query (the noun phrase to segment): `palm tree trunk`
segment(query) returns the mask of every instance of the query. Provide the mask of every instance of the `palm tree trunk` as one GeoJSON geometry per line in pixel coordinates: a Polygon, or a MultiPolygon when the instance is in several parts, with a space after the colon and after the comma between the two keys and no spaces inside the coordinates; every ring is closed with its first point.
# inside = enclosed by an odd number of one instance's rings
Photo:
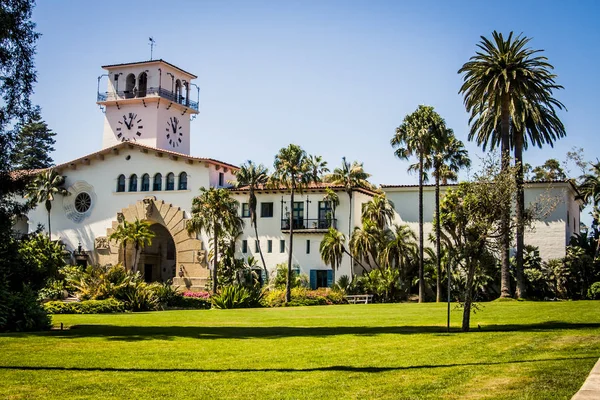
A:
{"type": "Polygon", "coordinates": [[[52,239],[51,234],[51,203],[48,199],[45,204],[46,210],[47,208],[48,218],[48,231],[49,241],[53,240],[52,239]]]}
{"type": "Polygon", "coordinates": [[[218,226],[217,228],[215,225],[213,241],[214,239],[214,244],[213,249],[214,247],[213,264],[213,295],[217,293],[218,283],[217,267],[218,265],[218,226]]]}
{"type": "Polygon", "coordinates": [[[126,271],[126,245],[127,241],[125,239],[123,242],[123,266],[126,271]]]}
{"type": "Polygon", "coordinates": [[[419,157],[419,269],[418,273],[419,277],[419,289],[418,302],[420,303],[424,302],[424,293],[425,289],[424,280],[424,265],[423,261],[424,257],[424,243],[423,220],[423,167],[424,169],[423,162],[424,163],[422,151],[421,150],[419,157]]]}
{"type": "MultiPolygon", "coordinates": [[[[268,273],[266,265],[262,251],[262,249],[259,242],[259,252],[263,266],[263,267],[265,274],[266,281],[268,282],[268,273]]],[[[254,222],[254,228],[257,241],[259,241],[258,235],[257,226],[256,222],[254,222]]]]}
{"type": "Polygon", "coordinates": [[[436,170],[436,183],[435,200],[436,232],[436,239],[437,271],[436,269],[437,275],[436,302],[441,302],[441,244],[440,221],[440,217],[439,213],[440,207],[440,190],[439,167],[436,170]]]}
{"type": "Polygon", "coordinates": [[[526,295],[526,290],[523,273],[524,249],[524,217],[525,207],[524,203],[523,160],[522,154],[523,150],[523,136],[521,132],[516,132],[514,153],[515,157],[515,163],[517,167],[516,181],[517,191],[517,201],[516,214],[517,220],[516,243],[516,278],[517,282],[516,293],[516,298],[524,298],[526,295]]]}
{"type": "Polygon", "coordinates": [[[134,273],[138,271],[138,258],[139,244],[136,242],[134,246],[135,251],[134,254],[134,266],[133,264],[134,273]]]}
{"type": "MultiPolygon", "coordinates": [[[[291,210],[289,218],[290,222],[290,241],[289,246],[287,271],[286,282],[286,303],[291,302],[291,283],[292,265],[293,239],[294,223],[293,225],[294,195],[295,188],[296,187],[292,186],[290,201],[291,201],[291,206],[290,210],[291,210]]],[[[292,180],[295,179],[292,175],[292,180]]]]}
{"type": "MultiPolygon", "coordinates": [[[[510,297],[510,285],[509,262],[510,234],[509,217],[510,219],[510,204],[505,204],[502,211],[501,229],[502,233],[501,244],[501,298],[506,298],[510,297]]],[[[510,166],[510,146],[509,142],[510,126],[509,95],[505,92],[502,99],[501,122],[501,167],[502,171],[506,171],[510,166]]]]}

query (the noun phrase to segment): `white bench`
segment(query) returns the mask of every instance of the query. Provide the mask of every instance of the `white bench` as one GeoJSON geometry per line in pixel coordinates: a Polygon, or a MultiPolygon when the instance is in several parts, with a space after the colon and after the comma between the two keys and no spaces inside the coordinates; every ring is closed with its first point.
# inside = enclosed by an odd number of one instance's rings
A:
{"type": "Polygon", "coordinates": [[[367,294],[365,295],[346,295],[345,297],[349,304],[355,304],[360,303],[365,304],[372,303],[373,295],[367,294]]]}

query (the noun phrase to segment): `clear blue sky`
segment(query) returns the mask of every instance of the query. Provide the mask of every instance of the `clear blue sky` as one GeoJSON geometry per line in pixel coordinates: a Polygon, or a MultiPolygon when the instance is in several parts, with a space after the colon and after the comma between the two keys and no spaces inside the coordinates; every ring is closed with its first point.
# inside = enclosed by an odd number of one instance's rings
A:
{"type": "MultiPolygon", "coordinates": [[[[200,114],[192,124],[192,155],[219,159],[239,165],[248,158],[271,167],[276,151],[292,142],[300,145],[310,153],[322,155],[333,167],[339,164],[342,156],[364,162],[365,169],[373,175],[373,183],[416,183],[416,176],[405,173],[408,163],[395,160],[389,141],[403,118],[420,104],[433,105],[461,140],[467,142],[468,118],[458,91],[463,80],[456,72],[474,53],[481,34],[489,37],[493,30],[522,33],[532,38],[532,48],[543,49],[565,89],[555,94],[569,109],[560,114],[569,135],[554,146],[525,152],[525,160],[535,166],[552,157],[562,161],[572,146],[585,147],[587,160],[599,157],[597,114],[600,77],[596,70],[600,60],[600,3],[593,1],[410,1],[116,1],[110,0],[102,2],[76,1],[39,1],[33,16],[41,36],[37,56],[38,82],[34,99],[42,108],[45,120],[58,134],[54,160],[63,162],[101,149],[103,115],[95,103],[97,78],[103,71],[101,65],[150,59],[149,35],[158,42],[153,54],[199,76],[195,83],[201,87],[200,114]]],[[[484,154],[473,142],[466,145],[473,159],[484,154]]]]}

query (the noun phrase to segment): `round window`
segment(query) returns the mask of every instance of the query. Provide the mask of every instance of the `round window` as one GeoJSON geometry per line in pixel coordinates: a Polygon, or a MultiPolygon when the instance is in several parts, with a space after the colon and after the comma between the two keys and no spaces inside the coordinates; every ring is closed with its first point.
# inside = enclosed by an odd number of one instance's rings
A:
{"type": "Polygon", "coordinates": [[[74,205],[77,212],[81,213],[85,213],[90,209],[91,205],[91,198],[89,194],[85,192],[81,192],[76,196],[74,205]]]}

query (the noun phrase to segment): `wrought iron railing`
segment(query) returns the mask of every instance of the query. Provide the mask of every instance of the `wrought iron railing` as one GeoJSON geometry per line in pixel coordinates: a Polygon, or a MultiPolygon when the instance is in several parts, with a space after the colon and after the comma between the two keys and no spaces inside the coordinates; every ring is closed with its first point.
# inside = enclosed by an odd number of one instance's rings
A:
{"type": "Polygon", "coordinates": [[[144,90],[137,90],[129,91],[125,90],[121,91],[105,92],[98,92],[97,97],[97,101],[101,102],[137,98],[143,98],[151,96],[157,96],[185,106],[198,111],[198,102],[185,97],[164,88],[151,87],[144,90]]]}
{"type": "MultiPolygon", "coordinates": [[[[327,219],[293,219],[292,222],[294,230],[325,230],[331,227],[336,228],[337,219],[327,219]]],[[[290,219],[281,219],[281,230],[290,230],[290,219]]]]}

